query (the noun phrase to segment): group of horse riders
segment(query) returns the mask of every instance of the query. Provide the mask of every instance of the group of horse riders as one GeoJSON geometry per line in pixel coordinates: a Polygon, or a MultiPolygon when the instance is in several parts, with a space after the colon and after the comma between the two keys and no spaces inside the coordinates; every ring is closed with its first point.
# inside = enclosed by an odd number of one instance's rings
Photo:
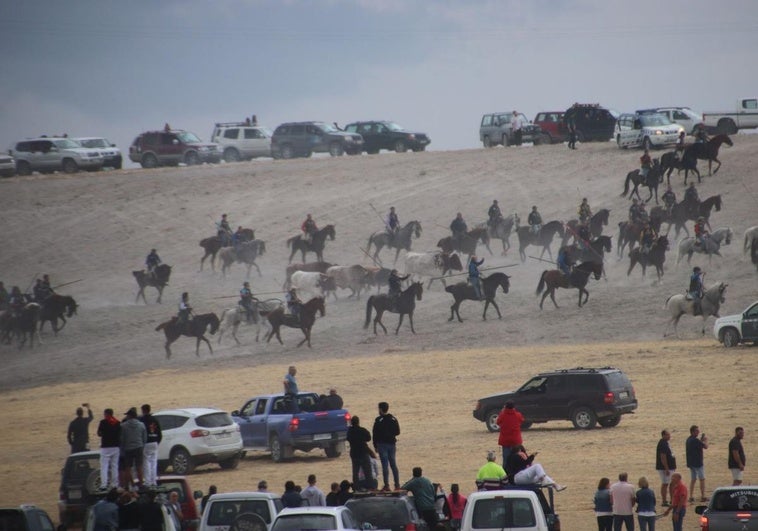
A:
{"type": "Polygon", "coordinates": [[[228,220],[228,216],[225,212],[222,216],[220,221],[216,223],[217,231],[217,235],[223,247],[233,246],[236,250],[238,246],[242,242],[243,232],[243,227],[239,225],[236,231],[232,231],[231,225],[228,220]]]}
{"type": "Polygon", "coordinates": [[[41,304],[55,293],[54,289],[52,288],[48,274],[44,274],[42,278],[37,278],[31,294],[23,294],[18,286],[12,286],[10,294],[5,288],[3,282],[0,282],[0,310],[9,309],[13,317],[18,317],[26,305],[31,302],[35,302],[41,304]]]}

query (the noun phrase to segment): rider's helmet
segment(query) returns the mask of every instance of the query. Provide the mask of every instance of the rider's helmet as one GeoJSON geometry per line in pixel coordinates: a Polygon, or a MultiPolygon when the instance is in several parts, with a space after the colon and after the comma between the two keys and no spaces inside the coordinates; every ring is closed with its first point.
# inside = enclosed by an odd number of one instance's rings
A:
{"type": "Polygon", "coordinates": [[[396,269],[392,269],[390,274],[393,275],[397,275],[398,273],[396,269]]]}
{"type": "Polygon", "coordinates": [[[498,204],[498,200],[496,199],[494,199],[493,202],[493,204],[498,204]]]}
{"type": "Polygon", "coordinates": [[[584,203],[586,203],[588,200],[585,196],[582,201],[584,203]]]}
{"type": "Polygon", "coordinates": [[[532,210],[535,211],[537,210],[537,206],[536,205],[532,207],[532,210]]]}
{"type": "Polygon", "coordinates": [[[151,249],[151,253],[156,253],[156,249],[151,249]]]}
{"type": "Polygon", "coordinates": [[[395,211],[395,207],[393,206],[391,206],[390,209],[391,212],[394,212],[395,211]]]}

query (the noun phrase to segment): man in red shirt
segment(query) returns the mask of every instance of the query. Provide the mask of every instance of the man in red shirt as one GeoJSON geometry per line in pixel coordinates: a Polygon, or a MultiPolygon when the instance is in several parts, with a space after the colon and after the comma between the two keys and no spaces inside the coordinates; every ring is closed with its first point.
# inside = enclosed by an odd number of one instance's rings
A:
{"type": "Polygon", "coordinates": [[[671,504],[664,513],[665,516],[672,512],[672,522],[674,531],[682,531],[683,519],[686,511],[688,495],[688,491],[679,473],[674,473],[671,477],[671,504]]]}
{"type": "Polygon", "coordinates": [[[498,444],[502,447],[503,467],[506,468],[507,458],[511,452],[511,448],[522,444],[521,426],[524,421],[524,417],[520,412],[516,410],[512,401],[507,401],[504,407],[501,411],[496,421],[500,429],[499,439],[498,444]]]}

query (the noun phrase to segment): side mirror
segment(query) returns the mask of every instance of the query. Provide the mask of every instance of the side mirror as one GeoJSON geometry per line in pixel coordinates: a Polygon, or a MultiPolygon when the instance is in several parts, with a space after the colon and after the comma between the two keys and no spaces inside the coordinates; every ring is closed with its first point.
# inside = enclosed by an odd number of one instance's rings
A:
{"type": "Polygon", "coordinates": [[[117,144],[113,143],[109,146],[114,147],[116,147],[116,145],[117,144]]]}
{"type": "Polygon", "coordinates": [[[241,416],[239,410],[234,410],[231,412],[231,416],[241,416]]]}

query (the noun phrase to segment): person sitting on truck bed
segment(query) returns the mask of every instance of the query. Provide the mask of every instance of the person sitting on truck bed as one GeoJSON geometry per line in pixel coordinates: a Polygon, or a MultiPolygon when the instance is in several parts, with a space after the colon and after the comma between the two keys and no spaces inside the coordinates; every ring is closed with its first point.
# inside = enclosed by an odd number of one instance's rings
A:
{"type": "Polygon", "coordinates": [[[516,484],[539,484],[545,486],[550,486],[559,492],[565,489],[567,486],[560,485],[547,475],[541,464],[533,462],[536,454],[527,455],[526,451],[523,444],[513,448],[505,467],[508,471],[510,482],[516,484]]]}
{"type": "Polygon", "coordinates": [[[341,397],[337,393],[336,388],[329,388],[329,395],[321,395],[318,405],[317,409],[322,411],[333,410],[337,410],[342,409],[343,405],[343,401],[341,397]]]}

